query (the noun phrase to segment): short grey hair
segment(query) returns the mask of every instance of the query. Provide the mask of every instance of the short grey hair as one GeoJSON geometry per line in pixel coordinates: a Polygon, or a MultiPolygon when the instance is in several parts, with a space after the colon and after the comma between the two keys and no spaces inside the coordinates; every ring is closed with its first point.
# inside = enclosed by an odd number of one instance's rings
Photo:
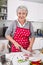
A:
{"type": "Polygon", "coordinates": [[[25,10],[27,15],[28,13],[28,9],[24,6],[19,6],[17,9],[17,14],[19,10],[20,9],[25,10]]]}

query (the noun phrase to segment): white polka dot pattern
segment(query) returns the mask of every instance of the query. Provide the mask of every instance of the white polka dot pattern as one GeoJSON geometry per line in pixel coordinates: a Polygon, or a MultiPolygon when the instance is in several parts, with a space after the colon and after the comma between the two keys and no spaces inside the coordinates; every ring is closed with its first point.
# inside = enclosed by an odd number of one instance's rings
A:
{"type": "Polygon", "coordinates": [[[22,47],[23,45],[23,48],[27,49],[28,45],[29,45],[29,41],[30,31],[29,29],[21,28],[17,27],[17,28],[14,35],[14,40],[20,44],[22,47]]]}

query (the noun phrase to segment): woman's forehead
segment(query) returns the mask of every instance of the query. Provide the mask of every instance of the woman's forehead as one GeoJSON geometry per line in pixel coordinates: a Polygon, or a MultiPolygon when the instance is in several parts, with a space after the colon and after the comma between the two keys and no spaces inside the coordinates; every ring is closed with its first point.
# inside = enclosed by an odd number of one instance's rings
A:
{"type": "Polygon", "coordinates": [[[20,11],[25,12],[26,12],[26,9],[19,9],[18,12],[22,12],[20,11]]]}

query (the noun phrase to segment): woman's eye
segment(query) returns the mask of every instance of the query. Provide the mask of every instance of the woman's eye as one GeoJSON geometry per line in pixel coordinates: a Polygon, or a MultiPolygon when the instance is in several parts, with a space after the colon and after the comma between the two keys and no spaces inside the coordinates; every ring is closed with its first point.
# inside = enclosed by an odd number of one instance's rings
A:
{"type": "Polygon", "coordinates": [[[25,14],[24,12],[23,14],[25,14]]]}
{"type": "Polygon", "coordinates": [[[19,14],[21,14],[20,12],[19,14]]]}

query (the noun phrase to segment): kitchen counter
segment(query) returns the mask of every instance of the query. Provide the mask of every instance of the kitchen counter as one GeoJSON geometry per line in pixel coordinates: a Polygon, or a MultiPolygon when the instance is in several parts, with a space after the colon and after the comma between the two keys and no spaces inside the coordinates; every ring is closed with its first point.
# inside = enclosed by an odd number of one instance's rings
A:
{"type": "Polygon", "coordinates": [[[35,55],[33,52],[33,56],[29,56],[27,61],[23,62],[18,62],[18,60],[22,59],[23,61],[26,57],[23,55],[26,54],[22,52],[18,52],[6,54],[6,58],[12,60],[13,65],[30,65],[30,61],[31,61],[35,60],[33,61],[37,60],[35,61],[40,60],[43,62],[43,54],[41,53],[37,50],[36,52],[35,50],[35,55]]]}

